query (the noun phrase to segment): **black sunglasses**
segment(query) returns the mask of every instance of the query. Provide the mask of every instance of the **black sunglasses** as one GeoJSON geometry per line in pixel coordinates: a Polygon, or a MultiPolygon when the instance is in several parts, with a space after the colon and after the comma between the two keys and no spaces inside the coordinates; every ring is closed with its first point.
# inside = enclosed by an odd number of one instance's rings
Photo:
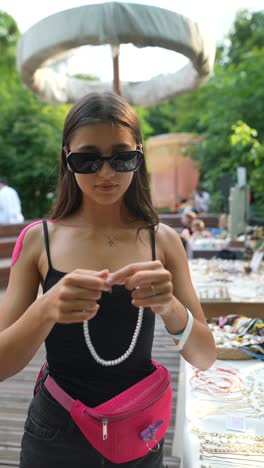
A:
{"type": "Polygon", "coordinates": [[[67,162],[74,173],[86,174],[90,174],[95,173],[101,169],[105,160],[110,164],[111,168],[117,172],[133,172],[138,170],[143,160],[143,152],[140,150],[134,150],[132,151],[128,151],[118,152],[109,157],[101,157],[96,154],[92,153],[78,153],[70,152],[66,157],[67,162]]]}

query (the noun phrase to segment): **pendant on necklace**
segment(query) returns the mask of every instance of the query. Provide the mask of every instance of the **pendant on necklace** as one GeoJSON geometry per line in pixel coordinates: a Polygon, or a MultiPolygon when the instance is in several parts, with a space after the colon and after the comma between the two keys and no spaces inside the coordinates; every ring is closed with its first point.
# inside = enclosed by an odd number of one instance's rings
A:
{"type": "Polygon", "coordinates": [[[106,236],[109,247],[113,247],[115,244],[115,243],[114,239],[108,236],[108,235],[104,235],[106,236]]]}

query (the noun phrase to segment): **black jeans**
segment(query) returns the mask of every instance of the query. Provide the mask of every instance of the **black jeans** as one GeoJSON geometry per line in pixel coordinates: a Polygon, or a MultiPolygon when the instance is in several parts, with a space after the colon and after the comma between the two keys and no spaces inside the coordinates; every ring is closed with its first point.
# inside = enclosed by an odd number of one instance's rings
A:
{"type": "Polygon", "coordinates": [[[163,468],[163,440],[160,449],[156,452],[151,452],[145,456],[129,462],[120,464],[113,463],[104,458],[100,453],[93,448],[81,432],[69,414],[49,393],[41,382],[40,388],[33,399],[29,407],[28,414],[25,424],[25,431],[22,440],[19,468],[108,468],[112,467],[129,468],[163,468]]]}

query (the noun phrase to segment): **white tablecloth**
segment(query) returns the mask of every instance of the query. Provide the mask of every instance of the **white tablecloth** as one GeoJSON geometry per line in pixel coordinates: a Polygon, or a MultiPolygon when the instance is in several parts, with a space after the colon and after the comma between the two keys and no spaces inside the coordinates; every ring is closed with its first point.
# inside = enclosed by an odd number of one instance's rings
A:
{"type": "Polygon", "coordinates": [[[247,262],[226,260],[213,260],[197,259],[189,262],[190,271],[193,284],[199,297],[201,302],[211,300],[220,301],[224,301],[228,299],[232,302],[260,302],[264,304],[264,269],[262,268],[257,272],[245,273],[244,269],[247,264],[247,262]]]}
{"type": "MultiPolygon", "coordinates": [[[[234,460],[232,464],[226,464],[223,460],[216,463],[208,460],[200,461],[200,445],[199,438],[191,432],[191,428],[196,425],[204,431],[217,432],[223,432],[237,434],[244,434],[240,432],[227,431],[225,427],[226,421],[226,414],[217,414],[203,417],[203,403],[195,396],[190,387],[189,380],[193,373],[192,367],[181,358],[179,379],[176,423],[173,447],[173,455],[181,457],[182,461],[181,468],[199,468],[203,467],[218,468],[226,468],[231,466],[233,468],[241,468],[242,465],[234,460]]],[[[252,371],[257,371],[264,368],[264,362],[253,359],[242,361],[217,361],[216,364],[227,365],[238,369],[243,377],[252,371]]],[[[264,417],[260,418],[252,418],[246,417],[246,424],[247,430],[252,431],[257,435],[264,435],[264,417]]],[[[257,468],[255,463],[248,461],[247,467],[257,468]]],[[[263,458],[263,468],[264,466],[264,456],[263,458]]]]}

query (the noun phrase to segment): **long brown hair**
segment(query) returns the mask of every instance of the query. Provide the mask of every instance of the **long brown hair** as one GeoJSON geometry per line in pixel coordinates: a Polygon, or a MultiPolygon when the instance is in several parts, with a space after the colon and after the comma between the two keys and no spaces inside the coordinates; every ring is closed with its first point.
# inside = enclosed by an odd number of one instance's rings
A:
{"type": "MultiPolygon", "coordinates": [[[[75,212],[79,207],[82,201],[82,193],[76,182],[74,174],[67,169],[66,159],[63,148],[69,147],[70,139],[73,133],[77,128],[102,122],[109,122],[128,127],[135,138],[137,146],[142,144],[142,138],[140,126],[138,118],[136,114],[126,101],[125,99],[114,93],[110,92],[97,93],[95,92],[87,95],[81,99],[72,107],[67,116],[64,124],[60,166],[57,184],[57,194],[55,203],[51,213],[51,219],[59,220],[66,216],[75,212]]],[[[138,171],[134,172],[132,181],[124,196],[124,203],[131,216],[136,219],[142,219],[150,225],[157,225],[159,221],[158,217],[154,210],[151,199],[145,158],[138,171]]]]}

